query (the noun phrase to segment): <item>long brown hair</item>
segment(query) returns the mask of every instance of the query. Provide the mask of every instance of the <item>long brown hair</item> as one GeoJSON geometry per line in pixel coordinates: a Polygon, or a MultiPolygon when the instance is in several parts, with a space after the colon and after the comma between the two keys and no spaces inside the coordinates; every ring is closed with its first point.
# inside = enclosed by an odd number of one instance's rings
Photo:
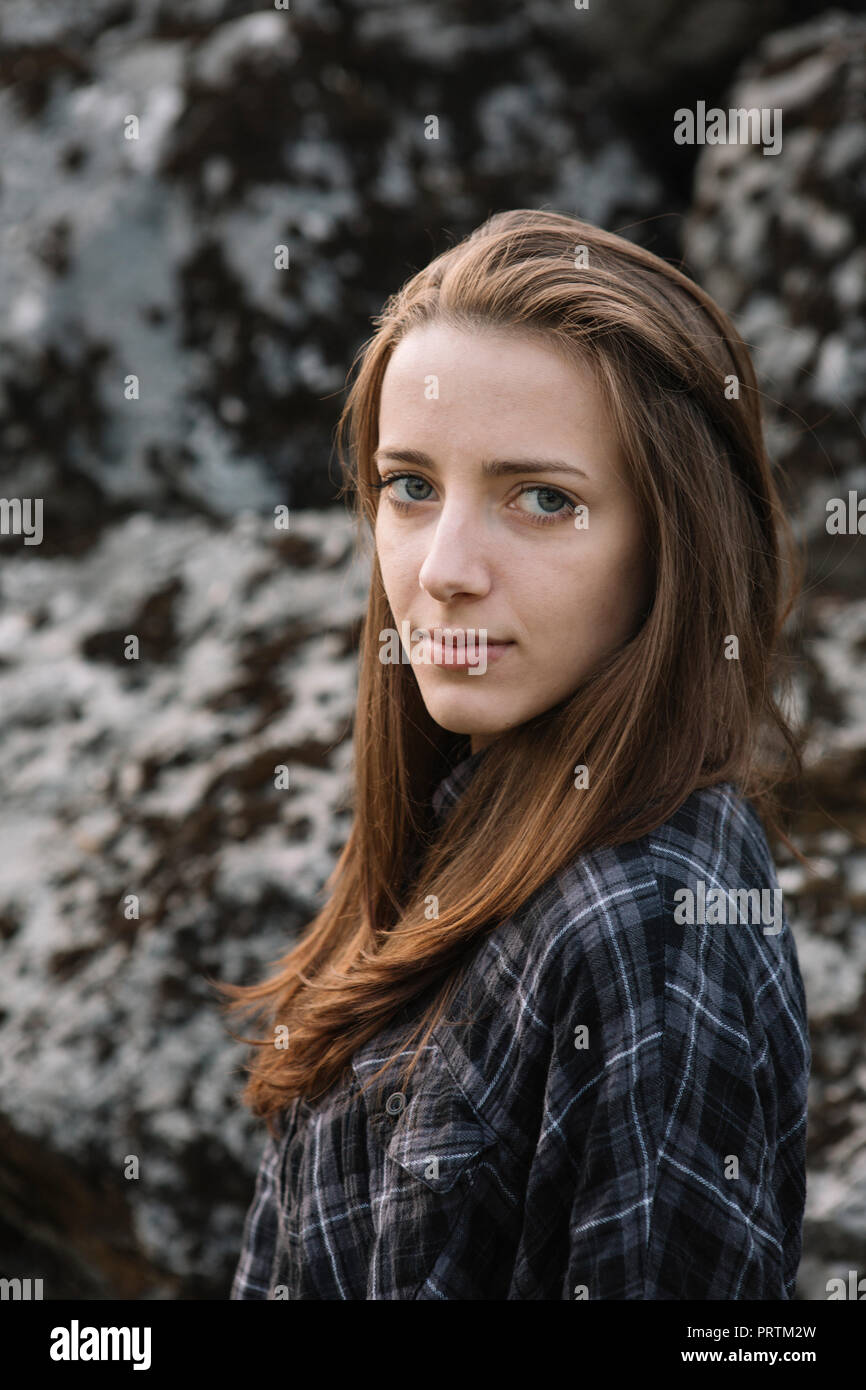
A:
{"type": "Polygon", "coordinates": [[[352,833],[326,886],[328,901],[271,976],[253,987],[218,986],[232,1002],[223,1007],[264,1017],[270,1034],[245,1041],[257,1047],[242,1100],[274,1130],[273,1116],[295,1096],[314,1098],[341,1079],[355,1051],[428,987],[431,1001],[405,1045],[423,1031],[422,1045],[442,1018],[469,950],[580,852],[635,839],[662,824],[696,788],[729,780],[793,850],[778,821],[777,787],[802,771],[800,744],[772,687],[779,678],[783,626],[799,592],[804,566],[783,510],[764,445],[758,386],[747,349],[730,321],[708,295],[670,264],[621,237],[556,212],[519,209],[494,215],[467,238],[434,259],[388,299],[354,365],[360,365],[337,426],[336,442],[360,532],[375,525],[379,401],[384,372],[396,343],[414,327],[433,321],[474,331],[486,327],[529,334],[594,371],[622,447],[652,555],[654,597],[636,633],[555,707],[502,734],[490,745],[444,826],[435,824],[430,794],[467,743],[434,723],[423,704],[412,665],[379,661],[380,633],[396,628],[375,558],[360,646],[359,687],[354,731],[355,795],[352,833]],[[589,786],[575,794],[575,765],[590,767],[589,786]],[[732,634],[739,640],[739,659],[726,659],[725,643],[732,634]],[[288,1028],[288,1047],[274,1047],[276,1026],[288,1028]],[[438,917],[429,917],[429,894],[438,898],[438,917]]]}

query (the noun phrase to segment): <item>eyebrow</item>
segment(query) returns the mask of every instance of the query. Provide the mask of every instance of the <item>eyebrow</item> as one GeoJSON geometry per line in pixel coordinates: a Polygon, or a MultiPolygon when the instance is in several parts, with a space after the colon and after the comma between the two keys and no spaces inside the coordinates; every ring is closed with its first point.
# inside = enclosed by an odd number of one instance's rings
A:
{"type": "MultiPolygon", "coordinates": [[[[546,459],[525,458],[521,459],[509,460],[482,459],[482,473],[486,476],[503,476],[512,474],[534,472],[567,473],[580,476],[589,480],[589,475],[576,466],[557,459],[546,459]]],[[[420,450],[405,448],[376,449],[373,458],[375,463],[387,459],[435,469],[436,465],[430,456],[420,450]]]]}

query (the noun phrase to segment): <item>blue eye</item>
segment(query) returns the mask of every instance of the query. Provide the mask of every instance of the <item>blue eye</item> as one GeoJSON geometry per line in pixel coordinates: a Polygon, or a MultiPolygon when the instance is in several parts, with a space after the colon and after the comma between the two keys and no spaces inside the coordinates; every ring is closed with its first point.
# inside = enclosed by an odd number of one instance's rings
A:
{"type": "Polygon", "coordinates": [[[525,496],[533,493],[537,494],[537,501],[542,513],[530,513],[533,519],[544,522],[557,520],[561,517],[572,513],[574,504],[559,491],[550,487],[542,485],[536,485],[526,488],[520,495],[525,496]]]}
{"type": "Polygon", "coordinates": [[[418,502],[428,500],[426,495],[420,496],[410,490],[414,487],[418,487],[430,489],[431,485],[421,478],[416,475],[403,474],[392,477],[389,481],[393,484],[404,483],[409,490],[408,498],[397,498],[401,501],[411,501],[418,502]]]}
{"type": "MultiPolygon", "coordinates": [[[[418,475],[405,473],[385,475],[378,483],[370,484],[374,489],[379,490],[389,489],[398,483],[404,482],[408,484],[420,484],[422,488],[428,488],[432,486],[418,475]]],[[[410,495],[409,499],[397,497],[390,490],[386,495],[390,504],[398,511],[407,512],[411,510],[414,502],[421,502],[429,500],[427,496],[419,497],[410,495]]]]}
{"type": "MultiPolygon", "coordinates": [[[[379,481],[369,485],[377,491],[384,491],[390,506],[400,513],[409,514],[415,505],[430,500],[433,486],[420,476],[409,473],[395,473],[386,475],[379,481]],[[409,496],[397,496],[393,490],[398,484],[405,484],[409,496]],[[424,495],[418,496],[414,489],[428,489],[424,495]]],[[[549,525],[573,516],[577,504],[560,491],[549,486],[536,484],[524,486],[519,495],[536,494],[540,512],[534,512],[519,508],[526,520],[536,525],[549,525]]]]}

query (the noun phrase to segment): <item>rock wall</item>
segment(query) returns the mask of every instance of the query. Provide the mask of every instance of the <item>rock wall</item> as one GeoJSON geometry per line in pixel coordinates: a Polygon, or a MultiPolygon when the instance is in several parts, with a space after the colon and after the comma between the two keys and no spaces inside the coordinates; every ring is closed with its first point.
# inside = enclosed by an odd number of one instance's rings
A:
{"type": "Polygon", "coordinates": [[[254,980],[310,917],[346,835],[357,639],[370,565],[340,504],[331,437],[349,364],[384,299],[411,271],[497,208],[530,205],[570,210],[676,258],[728,308],[755,351],[772,451],[809,558],[809,590],[798,621],[796,699],[809,723],[807,796],[795,809],[796,837],[816,872],[776,854],[809,994],[813,1047],[809,1188],[799,1298],[824,1299],[827,1277],[866,1267],[866,733],[863,539],[827,534],[826,499],[866,485],[864,91],[866,27],[862,18],[815,4],[626,3],[583,13],[549,0],[496,6],[321,0],[278,12],[231,0],[100,0],[45,7],[5,0],[0,55],[0,456],[4,497],[44,497],[44,541],[37,548],[0,536],[0,942],[0,1263],[4,1272],[45,1278],[48,1297],[226,1298],[263,1136],[238,1105],[244,1052],[227,1037],[207,979],[254,980]],[[693,102],[784,108],[784,145],[775,158],[750,145],[675,146],[671,112],[693,102]],[[292,506],[291,531],[273,527],[277,505],[292,506]],[[128,633],[141,636],[140,660],[123,659],[128,633]],[[274,790],[274,767],[289,767],[290,792],[274,790]],[[424,140],[427,114],[439,115],[439,141],[424,140]],[[289,269],[275,270],[274,246],[288,247],[289,269]],[[128,116],[138,116],[138,140],[123,138],[128,116]],[[142,1167],[134,1185],[123,1174],[136,1155],[142,1167]]]}

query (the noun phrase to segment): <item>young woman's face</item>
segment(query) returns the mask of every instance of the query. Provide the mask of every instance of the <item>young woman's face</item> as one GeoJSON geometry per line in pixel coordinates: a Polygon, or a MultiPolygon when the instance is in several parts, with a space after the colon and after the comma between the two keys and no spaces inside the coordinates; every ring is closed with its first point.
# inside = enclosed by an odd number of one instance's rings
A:
{"type": "Polygon", "coordinates": [[[532,339],[488,330],[472,334],[433,324],[414,329],[398,344],[387,366],[381,390],[377,469],[394,480],[380,492],[375,531],[377,552],[386,594],[427,710],[436,723],[451,731],[470,735],[472,752],[568,696],[601,659],[632,635],[650,590],[640,520],[609,419],[590,370],[572,365],[532,339]],[[420,629],[430,634],[431,644],[422,643],[420,629]]]}

